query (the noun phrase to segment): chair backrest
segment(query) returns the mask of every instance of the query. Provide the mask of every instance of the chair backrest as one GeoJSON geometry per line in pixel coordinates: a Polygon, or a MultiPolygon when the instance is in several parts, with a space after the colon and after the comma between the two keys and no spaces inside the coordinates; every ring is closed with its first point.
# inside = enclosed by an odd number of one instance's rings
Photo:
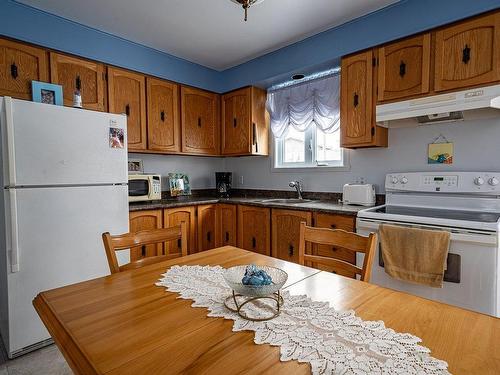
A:
{"type": "Polygon", "coordinates": [[[115,252],[121,250],[161,243],[173,240],[181,240],[181,256],[188,256],[187,241],[187,226],[185,222],[181,222],[180,226],[167,228],[141,231],[133,233],[129,233],[113,236],[108,232],[103,233],[102,237],[106,253],[109,266],[111,273],[116,273],[122,271],[139,268],[154,263],[179,257],[179,254],[168,255],[164,255],[148,257],[119,266],[115,252]]]}
{"type": "Polygon", "coordinates": [[[317,228],[308,226],[303,221],[300,226],[299,263],[303,266],[306,261],[324,265],[332,268],[354,273],[360,275],[361,280],[369,282],[371,271],[377,240],[377,235],[373,233],[366,237],[353,233],[337,229],[317,228]],[[356,253],[364,253],[364,260],[362,268],[340,259],[332,258],[324,256],[310,254],[306,254],[306,242],[323,245],[337,246],[356,253]]]}

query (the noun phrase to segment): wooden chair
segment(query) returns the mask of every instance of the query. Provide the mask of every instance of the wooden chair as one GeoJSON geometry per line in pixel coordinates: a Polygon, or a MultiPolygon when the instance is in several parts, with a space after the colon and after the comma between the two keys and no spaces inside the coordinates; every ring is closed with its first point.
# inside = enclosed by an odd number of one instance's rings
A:
{"type": "Polygon", "coordinates": [[[181,222],[180,226],[173,227],[162,229],[146,230],[133,233],[129,233],[113,236],[108,232],[102,234],[103,241],[111,274],[138,268],[151,264],[179,257],[188,255],[187,242],[188,235],[187,232],[187,226],[185,222],[181,222]],[[181,240],[181,255],[177,254],[162,255],[146,257],[136,261],[135,260],[119,267],[115,252],[120,250],[129,249],[135,247],[140,247],[152,244],[157,244],[174,240],[181,240]]]}
{"type": "Polygon", "coordinates": [[[359,275],[362,281],[369,282],[373,260],[377,242],[377,235],[373,233],[366,237],[353,233],[342,230],[336,230],[324,228],[308,227],[304,221],[300,225],[299,262],[302,266],[307,261],[331,267],[335,269],[347,271],[359,275]],[[343,260],[317,255],[305,254],[306,242],[323,245],[335,246],[343,248],[350,251],[364,253],[364,263],[362,268],[356,266],[343,260]]]}

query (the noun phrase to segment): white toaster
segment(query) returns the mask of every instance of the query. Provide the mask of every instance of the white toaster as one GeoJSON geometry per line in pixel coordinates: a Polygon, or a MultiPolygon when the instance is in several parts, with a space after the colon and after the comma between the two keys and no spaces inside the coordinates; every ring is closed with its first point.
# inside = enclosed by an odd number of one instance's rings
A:
{"type": "Polygon", "coordinates": [[[372,184],[345,184],[343,187],[343,195],[342,200],[344,204],[355,205],[370,206],[374,206],[376,202],[375,189],[372,184]]]}

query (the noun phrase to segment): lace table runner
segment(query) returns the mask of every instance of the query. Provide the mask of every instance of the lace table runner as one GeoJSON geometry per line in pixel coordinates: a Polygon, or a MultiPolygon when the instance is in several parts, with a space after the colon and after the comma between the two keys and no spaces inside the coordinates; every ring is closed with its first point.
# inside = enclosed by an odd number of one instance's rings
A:
{"type": "MultiPolygon", "coordinates": [[[[250,330],[255,332],[254,343],[259,344],[268,344],[280,347],[281,361],[295,360],[306,363],[310,363],[313,374],[433,374],[449,374],[446,362],[431,357],[429,349],[417,344],[422,340],[408,333],[398,333],[386,327],[382,321],[365,321],[355,316],[354,311],[337,311],[326,302],[316,302],[303,295],[291,295],[286,289],[283,293],[284,303],[280,315],[271,321],[255,322],[242,319],[238,314],[230,311],[224,306],[223,301],[232,292],[223,279],[224,268],[217,266],[173,266],[157,284],[180,294],[180,298],[194,300],[192,306],[209,308],[209,317],[221,317],[234,320],[233,332],[250,330]]],[[[252,317],[259,314],[259,307],[250,304],[252,317]]]]}

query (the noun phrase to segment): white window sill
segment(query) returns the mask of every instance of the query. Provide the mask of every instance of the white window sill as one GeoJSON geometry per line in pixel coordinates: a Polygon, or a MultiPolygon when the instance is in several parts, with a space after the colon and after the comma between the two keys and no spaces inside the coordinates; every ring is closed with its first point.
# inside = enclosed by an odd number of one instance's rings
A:
{"type": "Polygon", "coordinates": [[[350,171],[351,168],[349,164],[342,166],[312,166],[308,167],[302,166],[278,167],[274,166],[271,167],[271,173],[279,173],[302,172],[337,172],[350,171]]]}

